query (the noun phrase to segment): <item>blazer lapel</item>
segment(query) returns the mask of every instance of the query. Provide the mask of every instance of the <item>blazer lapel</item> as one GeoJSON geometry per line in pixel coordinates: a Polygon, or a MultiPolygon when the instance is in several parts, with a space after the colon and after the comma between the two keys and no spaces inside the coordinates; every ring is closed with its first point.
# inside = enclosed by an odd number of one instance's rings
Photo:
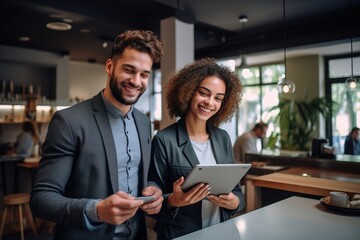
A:
{"type": "Polygon", "coordinates": [[[100,93],[93,98],[94,117],[98,125],[103,142],[105,150],[106,157],[108,169],[110,175],[110,179],[113,191],[115,193],[119,190],[118,183],[118,168],[116,159],[117,159],[115,146],[110,125],[107,114],[105,106],[100,93]]]}
{"type": "Polygon", "coordinates": [[[183,153],[185,157],[191,166],[193,167],[198,164],[199,164],[199,161],[193,148],[187,132],[185,123],[184,119],[180,119],[179,121],[178,119],[178,132],[177,137],[178,135],[178,141],[179,147],[183,146],[183,153]]]}

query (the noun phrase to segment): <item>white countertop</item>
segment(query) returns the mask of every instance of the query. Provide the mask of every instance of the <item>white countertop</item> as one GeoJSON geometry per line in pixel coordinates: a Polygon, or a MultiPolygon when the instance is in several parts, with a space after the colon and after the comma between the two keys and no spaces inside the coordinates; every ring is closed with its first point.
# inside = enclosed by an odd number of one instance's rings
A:
{"type": "Polygon", "coordinates": [[[227,221],[193,233],[178,238],[175,240],[200,240],[204,239],[209,240],[267,240],[333,240],[356,240],[360,239],[360,216],[345,215],[331,211],[325,207],[317,200],[299,197],[291,197],[289,198],[256,210],[227,221]]]}

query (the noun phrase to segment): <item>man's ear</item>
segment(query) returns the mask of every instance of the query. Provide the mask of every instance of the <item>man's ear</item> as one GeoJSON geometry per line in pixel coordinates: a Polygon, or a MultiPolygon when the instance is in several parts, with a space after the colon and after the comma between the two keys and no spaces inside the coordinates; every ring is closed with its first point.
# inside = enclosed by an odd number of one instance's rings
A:
{"type": "Polygon", "coordinates": [[[108,75],[111,74],[112,70],[112,69],[114,66],[113,65],[113,61],[110,59],[107,60],[105,65],[106,71],[108,75]]]}

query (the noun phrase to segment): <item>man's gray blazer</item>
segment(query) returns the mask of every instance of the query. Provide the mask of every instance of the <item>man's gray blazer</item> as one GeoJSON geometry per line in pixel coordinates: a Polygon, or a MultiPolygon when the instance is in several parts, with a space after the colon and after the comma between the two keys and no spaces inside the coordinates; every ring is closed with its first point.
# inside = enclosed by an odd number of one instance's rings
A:
{"type": "MultiPolygon", "coordinates": [[[[54,239],[87,239],[94,239],[99,240],[112,239],[115,229],[115,225],[101,224],[96,231],[85,231],[84,218],[84,207],[88,199],[103,199],[118,191],[118,170],[115,146],[107,113],[101,94],[100,93],[91,99],[87,100],[67,109],[55,113],[51,121],[43,147],[43,156],[40,162],[31,196],[31,208],[35,216],[52,221],[57,223],[54,239]]],[[[134,108],[133,113],[138,132],[141,150],[140,181],[140,191],[147,185],[146,181],[150,158],[151,129],[149,119],[143,114],[134,108]]],[[[143,212],[139,239],[146,239],[145,219],[143,212]]]]}

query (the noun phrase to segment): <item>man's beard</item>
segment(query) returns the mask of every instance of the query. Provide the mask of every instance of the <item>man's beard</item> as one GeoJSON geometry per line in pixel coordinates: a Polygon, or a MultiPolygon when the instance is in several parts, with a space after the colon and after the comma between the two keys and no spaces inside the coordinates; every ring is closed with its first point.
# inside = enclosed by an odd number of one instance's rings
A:
{"type": "MultiPolygon", "coordinates": [[[[123,95],[121,87],[118,87],[117,84],[116,77],[115,79],[114,74],[113,72],[110,78],[110,81],[109,86],[110,84],[110,89],[113,95],[117,100],[119,102],[125,105],[131,105],[136,103],[140,97],[145,91],[146,89],[142,87],[140,87],[140,92],[136,99],[125,99],[123,95]]],[[[138,87],[129,82],[130,83],[126,83],[132,87],[137,88],[139,88],[138,87]]]]}

